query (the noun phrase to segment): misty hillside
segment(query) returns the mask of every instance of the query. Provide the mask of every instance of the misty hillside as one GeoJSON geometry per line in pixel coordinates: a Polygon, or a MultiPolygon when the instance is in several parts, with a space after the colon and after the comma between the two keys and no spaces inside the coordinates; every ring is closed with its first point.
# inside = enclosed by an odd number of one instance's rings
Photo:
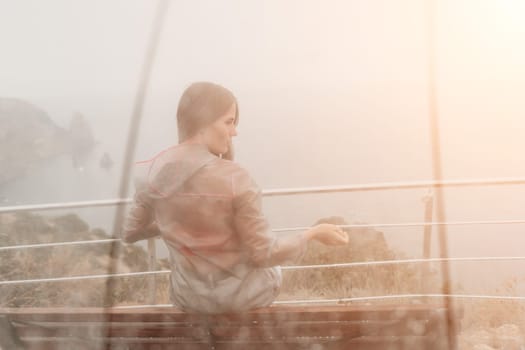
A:
{"type": "MultiPolygon", "coordinates": [[[[112,257],[109,243],[72,246],[66,246],[0,251],[0,280],[34,279],[109,273],[111,267],[117,272],[135,272],[147,270],[147,254],[139,245],[117,245],[119,252],[112,257]]],[[[399,267],[388,265],[374,268],[368,267],[285,271],[280,299],[303,298],[335,298],[394,293],[404,293],[417,292],[420,271],[413,266],[399,267]]],[[[74,214],[52,217],[24,213],[0,215],[0,246],[85,240],[108,239],[108,235],[100,229],[92,229],[74,214]]],[[[0,296],[0,306],[48,306],[55,305],[100,306],[110,301],[104,300],[106,287],[103,280],[84,280],[78,281],[27,284],[14,286],[2,286],[0,296]]],[[[340,247],[327,247],[311,241],[301,264],[316,264],[339,263],[373,260],[391,260],[396,256],[388,247],[382,233],[372,229],[346,229],[350,237],[350,244],[340,247]]],[[[143,303],[147,298],[147,277],[117,278],[112,285],[111,304],[130,304],[143,303]]],[[[158,284],[157,299],[159,303],[168,303],[168,275],[156,276],[158,284]]],[[[344,218],[332,217],[320,221],[345,224],[344,218]]],[[[157,269],[168,269],[166,260],[159,260],[157,269]]],[[[431,284],[436,285],[430,276],[431,284]]]]}
{"type": "MultiPolygon", "coordinates": [[[[17,280],[89,275],[90,274],[108,274],[111,267],[115,273],[147,271],[147,253],[137,245],[116,246],[119,248],[118,257],[110,257],[110,243],[94,244],[23,249],[0,251],[0,280],[17,280]]],[[[112,287],[111,300],[106,300],[104,279],[0,286],[0,306],[16,307],[24,306],[99,306],[111,303],[129,302],[144,303],[145,293],[140,290],[145,285],[144,278],[119,279],[112,287]],[[132,290],[137,293],[130,296],[132,290]]],[[[92,229],[83,221],[73,214],[54,217],[49,217],[25,213],[0,215],[0,247],[17,245],[85,240],[97,240],[111,238],[101,229],[92,229]]]]}
{"type": "MultiPolygon", "coordinates": [[[[112,265],[114,273],[147,271],[147,253],[137,245],[119,245],[118,257],[110,257],[110,244],[90,244],[86,245],[0,251],[0,281],[100,274],[108,274],[112,265]]],[[[402,265],[361,266],[348,268],[314,269],[294,271],[284,271],[282,289],[278,300],[302,299],[323,299],[411,293],[418,293],[422,287],[419,265],[402,265]]],[[[36,307],[59,306],[75,307],[148,304],[152,302],[149,296],[148,287],[152,277],[140,277],[115,278],[110,285],[103,279],[96,279],[0,286],[0,307],[36,307]]],[[[522,335],[525,329],[524,306],[518,301],[462,300],[458,306],[464,310],[459,341],[459,350],[481,349],[519,349],[525,342],[522,335]]],[[[101,239],[110,238],[105,232],[99,229],[92,229],[74,214],[51,217],[24,213],[0,215],[0,247],[28,244],[101,239]]],[[[381,232],[368,228],[346,229],[350,239],[349,244],[341,247],[327,247],[312,241],[301,264],[323,264],[397,259],[396,255],[387,245],[381,232]]],[[[153,277],[156,284],[155,303],[168,304],[168,274],[153,277]]],[[[440,293],[439,279],[434,271],[424,277],[425,287],[429,293],[440,293]]],[[[407,299],[400,301],[385,301],[389,303],[440,302],[434,299],[407,299]]],[[[318,221],[346,224],[343,218],[332,217],[318,221]]],[[[169,268],[165,260],[159,260],[155,269],[162,270],[169,268]]],[[[503,286],[506,295],[512,295],[514,288],[512,284],[503,286]]]]}
{"type": "MultiPolygon", "coordinates": [[[[378,266],[364,266],[342,267],[284,271],[283,276],[283,286],[280,298],[285,299],[302,298],[300,299],[345,298],[379,295],[416,293],[420,292],[422,272],[419,265],[382,265],[378,266]]],[[[349,243],[343,246],[326,246],[316,241],[310,242],[301,265],[311,265],[393,260],[399,258],[395,252],[389,248],[382,232],[368,227],[360,228],[346,228],[345,230],[349,236],[349,243]]],[[[438,279],[434,271],[425,277],[426,285],[435,292],[438,288],[438,279]]],[[[328,217],[317,221],[316,223],[331,223],[339,225],[349,225],[342,217],[328,217]]]]}
{"type": "Polygon", "coordinates": [[[68,129],[61,128],[55,124],[47,113],[38,107],[26,101],[12,98],[0,98],[0,185],[4,184],[11,180],[29,173],[44,162],[62,154],[71,154],[74,158],[78,158],[91,150],[95,143],[91,129],[83,116],[79,112],[72,116],[71,124],[68,129]]]}

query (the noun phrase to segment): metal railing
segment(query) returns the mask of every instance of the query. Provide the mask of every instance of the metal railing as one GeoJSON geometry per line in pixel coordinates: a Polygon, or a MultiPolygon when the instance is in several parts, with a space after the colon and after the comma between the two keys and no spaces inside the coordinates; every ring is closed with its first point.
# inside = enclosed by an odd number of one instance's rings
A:
{"type": "MultiPolygon", "coordinates": [[[[423,227],[443,225],[452,226],[481,225],[521,224],[525,223],[525,220],[491,220],[487,221],[467,221],[445,222],[425,222],[403,223],[368,224],[360,224],[338,225],[339,227],[348,229],[357,228],[388,228],[411,227],[423,227]]],[[[121,239],[115,238],[108,239],[93,240],[77,241],[72,241],[49,243],[26,244],[22,245],[6,246],[0,247],[0,251],[36,248],[42,248],[60,246],[82,245],[93,244],[105,244],[115,242],[121,242],[121,239]]],[[[294,227],[275,229],[270,230],[278,233],[283,232],[304,231],[311,227],[304,226],[302,227],[294,227]]]]}
{"type": "MultiPolygon", "coordinates": [[[[408,189],[448,187],[484,186],[501,185],[516,185],[525,184],[525,178],[502,178],[498,179],[481,179],[459,180],[427,181],[401,182],[392,182],[371,184],[309,187],[263,190],[262,195],[266,197],[305,194],[314,194],[369,191],[403,189],[408,189]]],[[[125,198],[123,199],[115,199],[83,201],[60,203],[11,206],[0,207],[0,214],[5,213],[31,211],[45,211],[50,210],[109,206],[131,204],[132,198],[125,198]]]]}
{"type": "MultiPolygon", "coordinates": [[[[312,269],[320,269],[364,267],[375,266],[408,264],[421,263],[463,262],[478,261],[525,261],[525,256],[500,256],[490,257],[483,256],[479,257],[456,257],[450,258],[406,259],[384,260],[368,261],[345,263],[319,264],[290,266],[281,266],[282,270],[288,271],[312,269]]],[[[155,270],[157,271],[137,272],[133,272],[110,274],[85,275],[51,278],[45,278],[21,280],[0,281],[0,285],[11,285],[37,283],[58,282],[73,280],[99,279],[104,278],[129,277],[155,275],[162,275],[171,273],[171,270],[155,270]]]]}
{"type": "MultiPolygon", "coordinates": [[[[371,266],[422,263],[421,275],[427,273],[430,263],[477,261],[525,260],[524,256],[494,257],[465,257],[443,258],[430,258],[430,241],[431,227],[439,225],[484,225],[507,224],[525,224],[525,219],[480,221],[432,222],[432,188],[440,187],[490,186],[495,185],[525,185],[525,178],[505,178],[503,179],[485,179],[463,180],[404,182],[338,186],[279,189],[261,191],[264,196],[278,196],[351,192],[406,189],[429,188],[429,194],[424,197],[425,211],[424,222],[399,223],[358,224],[339,225],[344,228],[393,227],[423,227],[425,237],[423,245],[423,259],[407,259],[314,265],[292,266],[281,267],[285,270],[298,270],[324,268],[350,268],[364,266],[371,266]]],[[[169,270],[155,271],[156,255],[155,239],[148,239],[148,271],[136,272],[63,277],[20,280],[0,281],[0,286],[21,284],[55,282],[61,282],[78,280],[143,276],[151,276],[153,282],[155,275],[169,274],[169,270]]],[[[111,199],[109,200],[87,201],[49,204],[0,207],[0,214],[7,213],[107,206],[131,204],[131,199],[111,199]]],[[[118,238],[96,240],[18,245],[0,247],[0,251],[90,244],[104,244],[118,242],[118,238]]],[[[349,298],[318,300],[314,300],[310,302],[346,302],[362,300],[397,298],[423,296],[437,298],[438,294],[423,293],[402,295],[349,298]]],[[[276,232],[301,231],[310,227],[289,227],[272,230],[276,232]]],[[[150,302],[155,305],[155,285],[152,281],[149,285],[150,291],[150,302]]],[[[276,301],[275,304],[292,303],[310,303],[303,300],[276,301]]],[[[509,298],[502,296],[482,296],[486,298],[509,298]]],[[[523,300],[525,297],[512,297],[512,300],[523,300]]],[[[439,294],[439,296],[459,297],[459,295],[450,295],[439,294]]],[[[468,297],[467,294],[460,297],[468,297]]]]}

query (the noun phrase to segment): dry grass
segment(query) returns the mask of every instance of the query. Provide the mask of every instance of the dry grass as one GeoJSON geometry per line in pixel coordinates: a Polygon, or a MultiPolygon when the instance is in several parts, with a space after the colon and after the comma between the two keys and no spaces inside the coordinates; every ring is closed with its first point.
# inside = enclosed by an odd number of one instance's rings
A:
{"type": "MultiPolygon", "coordinates": [[[[327,299],[350,298],[379,295],[406,294],[425,292],[441,293],[441,282],[438,274],[432,271],[423,273],[421,265],[411,264],[392,265],[366,266],[285,271],[282,289],[278,300],[303,299],[327,299]]],[[[113,279],[110,286],[104,279],[0,286],[0,307],[38,307],[55,306],[78,307],[110,305],[133,305],[150,303],[148,284],[153,278],[156,284],[156,303],[169,304],[169,279],[167,275],[113,279]],[[110,287],[111,293],[105,293],[110,287]]],[[[94,274],[106,274],[113,265],[117,272],[147,271],[147,256],[143,249],[137,246],[123,246],[115,257],[110,257],[110,245],[103,244],[71,247],[43,248],[0,252],[0,280],[11,280],[94,274]]],[[[459,342],[461,350],[502,349],[525,350],[525,302],[513,300],[460,299],[454,301],[455,305],[463,310],[459,342]]],[[[78,240],[108,238],[101,230],[90,230],[88,226],[74,215],[51,218],[27,214],[0,216],[0,246],[41,242],[66,241],[73,237],[78,240]]],[[[310,244],[302,262],[303,265],[355,262],[378,260],[392,260],[400,257],[389,249],[381,232],[371,229],[348,229],[350,244],[335,249],[314,243],[310,244]]],[[[486,293],[511,296],[517,294],[519,280],[513,279],[504,284],[497,291],[486,293]]],[[[167,260],[159,260],[158,269],[168,269],[167,260]]],[[[436,300],[397,300],[401,303],[434,301],[436,300]]],[[[325,222],[343,223],[341,218],[328,218],[325,222]]]]}
{"type": "MultiPolygon", "coordinates": [[[[482,344],[493,349],[518,350],[525,349],[525,302],[516,300],[494,300],[472,299],[463,299],[459,304],[465,312],[461,323],[460,348],[468,350],[473,349],[482,344]]],[[[492,294],[506,296],[517,296],[518,279],[513,278],[504,283],[501,287],[494,291],[492,294]]]]}

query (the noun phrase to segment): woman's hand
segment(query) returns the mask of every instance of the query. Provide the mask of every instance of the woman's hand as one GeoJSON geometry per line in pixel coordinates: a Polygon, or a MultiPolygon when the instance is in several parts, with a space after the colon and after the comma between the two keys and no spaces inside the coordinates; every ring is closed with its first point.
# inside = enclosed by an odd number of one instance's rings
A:
{"type": "Polygon", "coordinates": [[[349,238],[346,232],[336,225],[324,223],[323,224],[319,224],[306,231],[306,235],[309,240],[314,239],[326,245],[344,245],[348,243],[349,238]]]}

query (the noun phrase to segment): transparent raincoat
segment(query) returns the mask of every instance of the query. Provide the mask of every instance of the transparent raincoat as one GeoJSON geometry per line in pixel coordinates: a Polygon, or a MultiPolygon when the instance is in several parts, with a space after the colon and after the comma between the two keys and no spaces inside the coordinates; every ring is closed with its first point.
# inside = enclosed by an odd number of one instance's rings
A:
{"type": "Polygon", "coordinates": [[[209,152],[205,146],[197,144],[181,144],[165,150],[150,160],[137,163],[134,201],[127,217],[123,233],[123,240],[130,243],[157,235],[159,231],[168,248],[171,267],[171,293],[173,305],[187,311],[210,313],[239,311],[268,305],[277,297],[281,283],[280,264],[299,261],[306,248],[306,240],[302,234],[279,236],[271,232],[261,209],[261,191],[246,170],[234,162],[220,158],[209,152]],[[148,229],[155,222],[159,230],[148,229]]]}

